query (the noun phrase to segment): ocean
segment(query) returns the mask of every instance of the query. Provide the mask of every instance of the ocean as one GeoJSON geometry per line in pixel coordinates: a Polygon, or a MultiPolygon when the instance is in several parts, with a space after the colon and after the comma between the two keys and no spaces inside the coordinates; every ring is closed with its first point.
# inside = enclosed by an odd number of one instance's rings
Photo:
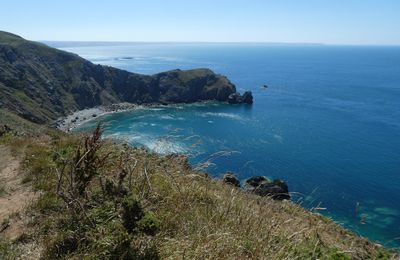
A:
{"type": "Polygon", "coordinates": [[[287,181],[294,201],[307,208],[319,207],[327,209],[319,212],[357,233],[379,243],[391,247],[400,247],[400,47],[260,44],[184,43],[84,43],[54,42],[49,45],[75,53],[94,62],[144,74],[152,74],[167,70],[205,67],[227,76],[237,87],[240,92],[251,90],[254,96],[254,105],[230,105],[213,102],[198,104],[163,106],[107,115],[84,124],[77,130],[82,131],[93,128],[99,121],[103,122],[106,136],[123,139],[134,145],[142,146],[159,153],[186,153],[195,167],[204,168],[215,177],[220,177],[226,171],[234,171],[242,180],[255,175],[262,175],[287,181]]]}

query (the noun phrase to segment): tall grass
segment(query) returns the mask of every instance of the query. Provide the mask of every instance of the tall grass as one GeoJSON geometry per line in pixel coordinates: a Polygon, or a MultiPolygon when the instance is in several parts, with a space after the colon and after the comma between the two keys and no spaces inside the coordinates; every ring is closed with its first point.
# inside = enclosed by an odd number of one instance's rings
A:
{"type": "Polygon", "coordinates": [[[146,259],[349,259],[395,259],[391,252],[349,232],[330,220],[288,201],[284,202],[245,193],[239,189],[210,178],[200,167],[192,168],[188,163],[186,157],[178,155],[161,156],[144,150],[101,140],[99,128],[93,135],[80,137],[72,135],[54,137],[45,142],[32,142],[27,146],[25,166],[27,174],[31,175],[35,187],[43,193],[32,209],[35,215],[33,223],[44,249],[43,258],[54,258],[97,259],[101,258],[146,259]]]}

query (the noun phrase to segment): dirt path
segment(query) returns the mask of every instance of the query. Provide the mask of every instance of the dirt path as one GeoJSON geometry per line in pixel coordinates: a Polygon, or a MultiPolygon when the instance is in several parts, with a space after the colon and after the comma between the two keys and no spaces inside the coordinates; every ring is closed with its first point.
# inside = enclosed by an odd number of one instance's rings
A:
{"type": "Polygon", "coordinates": [[[0,232],[0,236],[12,240],[18,237],[23,233],[24,223],[24,210],[32,200],[36,198],[37,196],[29,184],[22,184],[23,175],[20,171],[21,160],[13,156],[10,151],[6,146],[0,146],[0,232]]]}

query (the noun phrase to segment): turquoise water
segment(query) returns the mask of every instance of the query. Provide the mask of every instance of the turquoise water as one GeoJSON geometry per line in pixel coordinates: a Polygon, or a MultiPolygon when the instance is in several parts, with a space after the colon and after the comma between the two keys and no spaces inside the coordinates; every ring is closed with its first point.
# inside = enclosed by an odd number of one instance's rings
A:
{"type": "MultiPolygon", "coordinates": [[[[188,154],[193,165],[200,167],[208,166],[207,171],[218,177],[223,172],[230,170],[238,174],[241,180],[253,175],[263,175],[286,180],[297,201],[306,207],[318,206],[328,208],[322,213],[358,233],[388,246],[400,247],[400,47],[304,46],[297,45],[229,44],[107,44],[52,43],[57,47],[76,53],[96,63],[109,65],[135,72],[149,74],[176,68],[186,69],[201,67],[207,67],[226,75],[236,84],[239,91],[253,90],[255,102],[253,106],[234,106],[216,103],[181,105],[145,109],[109,115],[96,119],[105,123],[105,135],[124,139],[135,145],[141,145],[160,153],[180,152],[188,154]],[[270,85],[267,90],[260,88],[264,83],[270,85]]],[[[81,131],[93,127],[97,121],[92,121],[81,127],[81,131]]]]}

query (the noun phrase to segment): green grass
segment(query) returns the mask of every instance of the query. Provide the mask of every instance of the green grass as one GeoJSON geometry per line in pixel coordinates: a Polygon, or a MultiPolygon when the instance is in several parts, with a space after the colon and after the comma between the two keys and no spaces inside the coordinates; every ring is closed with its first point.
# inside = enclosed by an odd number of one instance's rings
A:
{"type": "Polygon", "coordinates": [[[3,143],[9,143],[14,140],[12,135],[39,135],[43,133],[44,132],[49,132],[48,128],[44,127],[45,126],[40,126],[22,118],[9,111],[5,109],[0,109],[0,119],[1,125],[5,125],[9,126],[12,130],[12,134],[5,137],[0,137],[0,144],[3,143]]]}
{"type": "Polygon", "coordinates": [[[12,260],[16,259],[20,252],[19,251],[12,242],[9,241],[4,239],[0,238],[0,259],[5,260],[12,260]]]}
{"type": "Polygon", "coordinates": [[[8,32],[0,31],[0,44],[11,44],[20,43],[24,39],[14,34],[8,32]]]}
{"type": "Polygon", "coordinates": [[[0,197],[4,196],[6,193],[6,188],[4,184],[0,184],[0,197]]]}

